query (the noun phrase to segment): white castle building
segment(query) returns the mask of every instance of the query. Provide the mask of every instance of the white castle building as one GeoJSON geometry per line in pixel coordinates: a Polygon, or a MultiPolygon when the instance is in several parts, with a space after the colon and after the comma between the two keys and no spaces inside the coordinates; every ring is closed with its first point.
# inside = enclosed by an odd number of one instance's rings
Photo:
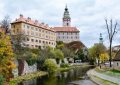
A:
{"type": "Polygon", "coordinates": [[[71,24],[71,20],[69,12],[67,6],[66,6],[63,17],[62,21],[63,19],[63,26],[61,27],[55,27],[53,28],[56,32],[57,39],[55,40],[59,41],[63,41],[64,43],[68,43],[74,41],[80,41],[79,32],[80,32],[76,27],[72,27],[71,24]]]}

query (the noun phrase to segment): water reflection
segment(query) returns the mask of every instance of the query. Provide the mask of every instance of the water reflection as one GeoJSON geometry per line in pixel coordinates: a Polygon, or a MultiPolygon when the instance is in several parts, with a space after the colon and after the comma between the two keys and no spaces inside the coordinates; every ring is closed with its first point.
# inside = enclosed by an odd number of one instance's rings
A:
{"type": "Polygon", "coordinates": [[[18,85],[95,85],[92,81],[88,80],[80,80],[80,76],[81,77],[85,76],[87,70],[88,70],[92,67],[77,67],[75,68],[70,70],[66,72],[62,72],[57,74],[53,74],[48,76],[46,76],[39,78],[27,81],[25,81],[18,85]]]}

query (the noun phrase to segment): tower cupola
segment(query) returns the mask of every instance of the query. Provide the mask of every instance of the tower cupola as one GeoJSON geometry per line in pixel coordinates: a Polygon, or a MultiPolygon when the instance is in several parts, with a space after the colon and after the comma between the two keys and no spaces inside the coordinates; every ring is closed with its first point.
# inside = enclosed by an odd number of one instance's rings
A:
{"type": "Polygon", "coordinates": [[[63,26],[70,26],[71,24],[71,20],[70,15],[66,4],[65,10],[63,16],[63,26]]]}

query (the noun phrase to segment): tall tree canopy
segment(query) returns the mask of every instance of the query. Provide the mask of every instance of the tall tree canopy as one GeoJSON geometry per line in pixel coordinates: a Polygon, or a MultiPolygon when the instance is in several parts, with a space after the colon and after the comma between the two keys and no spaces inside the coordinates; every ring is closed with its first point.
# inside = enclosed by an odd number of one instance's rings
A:
{"type": "Polygon", "coordinates": [[[12,69],[15,68],[15,64],[13,63],[14,57],[14,56],[11,43],[10,37],[4,34],[5,33],[0,33],[0,72],[4,77],[10,79],[8,78],[12,77],[12,69]]]}
{"type": "Polygon", "coordinates": [[[98,64],[99,66],[100,56],[101,54],[106,52],[106,48],[103,44],[99,43],[97,44],[96,44],[90,48],[89,49],[89,55],[92,60],[96,61],[96,58],[98,60],[98,64]]]}

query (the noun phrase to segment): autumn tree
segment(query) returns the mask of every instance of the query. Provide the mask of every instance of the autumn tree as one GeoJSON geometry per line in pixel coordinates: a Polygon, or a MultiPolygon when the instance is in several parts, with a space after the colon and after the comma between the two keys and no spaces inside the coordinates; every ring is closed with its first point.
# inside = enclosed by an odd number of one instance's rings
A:
{"type": "Polygon", "coordinates": [[[55,58],[58,65],[59,63],[59,61],[64,59],[64,55],[62,51],[58,49],[54,49],[55,54],[55,58]]]}
{"type": "Polygon", "coordinates": [[[4,27],[5,33],[9,33],[10,23],[11,21],[9,16],[7,14],[2,21],[0,23],[2,27],[3,29],[4,27]]]}
{"type": "Polygon", "coordinates": [[[47,47],[45,48],[40,50],[41,53],[40,54],[38,58],[37,66],[38,65],[37,67],[39,68],[37,69],[44,70],[43,66],[44,67],[43,65],[46,59],[53,58],[54,54],[50,52],[50,49],[52,48],[47,47]]]}
{"type": "Polygon", "coordinates": [[[24,49],[23,46],[24,48],[24,42],[26,38],[26,37],[23,32],[19,32],[13,35],[13,33],[11,36],[13,47],[14,52],[17,56],[17,58],[21,58],[22,56],[20,55],[24,53],[22,53],[24,49]]]}
{"type": "Polygon", "coordinates": [[[106,20],[105,18],[106,27],[108,35],[109,41],[109,55],[110,67],[112,67],[111,60],[112,62],[112,45],[114,36],[117,32],[117,27],[118,23],[116,21],[114,25],[113,23],[113,20],[111,18],[110,23],[109,25],[107,18],[106,20]]]}
{"type": "Polygon", "coordinates": [[[100,57],[100,61],[103,63],[106,63],[104,62],[109,60],[109,57],[107,51],[106,53],[101,53],[99,57],[100,57]]]}
{"type": "Polygon", "coordinates": [[[75,56],[75,52],[73,50],[66,47],[63,47],[62,50],[63,53],[65,58],[69,59],[68,60],[68,62],[70,58],[74,58],[75,56]]]}
{"type": "Polygon", "coordinates": [[[83,49],[79,49],[77,53],[76,54],[78,59],[80,59],[83,63],[85,61],[85,57],[83,51],[83,49]]]}
{"type": "Polygon", "coordinates": [[[13,52],[10,38],[9,36],[4,34],[5,33],[0,33],[0,72],[4,77],[5,78],[8,80],[12,77],[13,77],[12,73],[12,69],[16,68],[15,67],[15,64],[13,62],[14,58],[13,54],[14,56],[13,52]]]}
{"type": "Polygon", "coordinates": [[[65,45],[64,44],[62,41],[57,41],[56,44],[57,42],[56,48],[61,50],[65,45]]]}
{"type": "Polygon", "coordinates": [[[100,61],[100,56],[101,54],[106,52],[106,48],[103,44],[99,43],[97,44],[96,44],[92,47],[89,49],[89,55],[91,59],[95,61],[97,58],[98,62],[97,60],[99,66],[100,61]]]}

